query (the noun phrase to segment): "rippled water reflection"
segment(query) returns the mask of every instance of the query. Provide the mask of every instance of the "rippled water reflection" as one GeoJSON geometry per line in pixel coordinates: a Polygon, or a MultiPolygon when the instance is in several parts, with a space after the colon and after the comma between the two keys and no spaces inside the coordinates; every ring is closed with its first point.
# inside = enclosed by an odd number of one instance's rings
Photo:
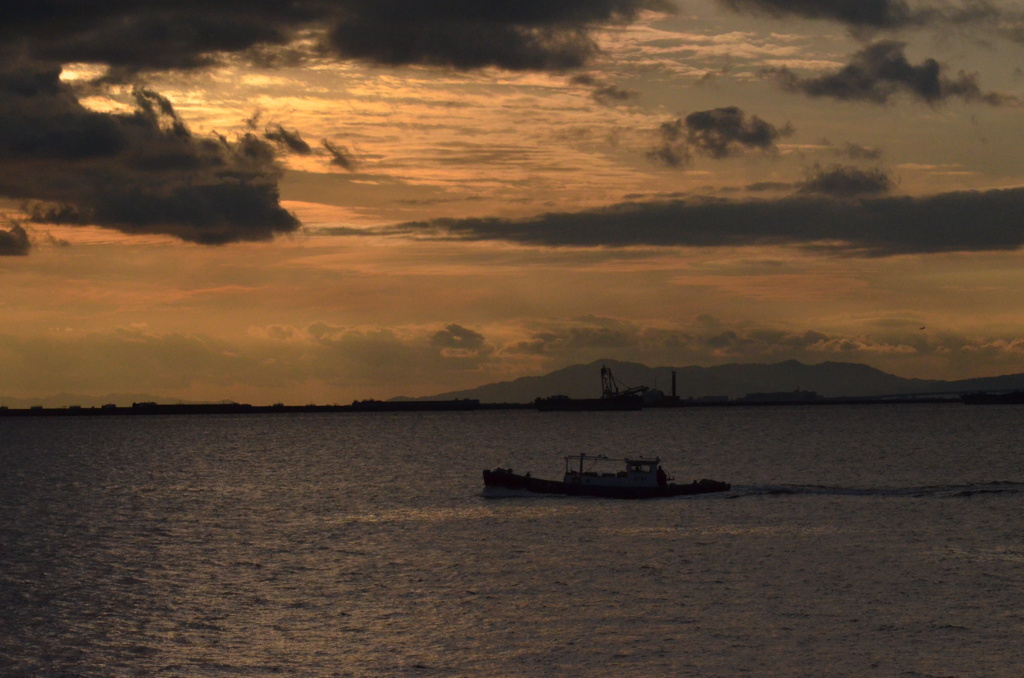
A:
{"type": "Polygon", "coordinates": [[[0,674],[70,676],[208,675],[413,676],[1019,676],[1024,665],[1024,484],[1019,438],[1024,407],[925,406],[708,409],[612,414],[508,412],[217,417],[116,417],[0,420],[0,674]],[[482,498],[480,469],[502,465],[554,477],[561,471],[561,455],[579,453],[658,453],[679,478],[712,477],[735,483],[729,494],[640,502],[563,498],[482,498]]]}

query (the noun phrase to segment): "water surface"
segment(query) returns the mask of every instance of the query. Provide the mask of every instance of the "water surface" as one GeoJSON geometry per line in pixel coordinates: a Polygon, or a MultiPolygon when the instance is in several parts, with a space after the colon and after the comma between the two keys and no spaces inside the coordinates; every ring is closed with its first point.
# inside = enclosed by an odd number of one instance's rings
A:
{"type": "Polygon", "coordinates": [[[1011,406],[904,405],[851,407],[711,408],[623,413],[500,412],[0,419],[0,674],[56,676],[778,676],[1020,676],[1024,670],[1024,478],[1020,450],[1024,409],[1011,406]],[[497,465],[557,478],[564,454],[659,454],[678,480],[707,477],[733,482],[731,493],[638,502],[562,497],[485,499],[479,470],[497,465]]]}

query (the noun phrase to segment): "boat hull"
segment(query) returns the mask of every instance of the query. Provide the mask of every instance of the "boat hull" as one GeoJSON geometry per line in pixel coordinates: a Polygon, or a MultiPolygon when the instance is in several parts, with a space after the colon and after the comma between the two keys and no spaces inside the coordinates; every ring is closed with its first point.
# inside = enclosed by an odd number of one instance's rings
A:
{"type": "Polygon", "coordinates": [[[578,484],[537,478],[527,475],[516,474],[507,469],[483,470],[484,487],[526,491],[541,494],[584,496],[624,499],[644,499],[703,494],[728,491],[731,487],[728,483],[705,479],[688,484],[671,484],[653,487],[633,487],[578,484]]]}

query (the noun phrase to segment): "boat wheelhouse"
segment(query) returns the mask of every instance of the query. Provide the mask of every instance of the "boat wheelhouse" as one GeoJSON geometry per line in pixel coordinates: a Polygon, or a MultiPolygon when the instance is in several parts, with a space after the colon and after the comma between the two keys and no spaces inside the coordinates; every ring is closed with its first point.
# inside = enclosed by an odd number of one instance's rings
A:
{"type": "Polygon", "coordinates": [[[563,482],[570,484],[580,484],[590,486],[621,487],[665,487],[670,479],[662,468],[659,457],[649,458],[644,457],[615,459],[610,458],[605,455],[581,455],[565,456],[565,470],[563,482]],[[613,470],[612,464],[619,465],[623,463],[624,467],[618,466],[618,470],[613,470]]]}

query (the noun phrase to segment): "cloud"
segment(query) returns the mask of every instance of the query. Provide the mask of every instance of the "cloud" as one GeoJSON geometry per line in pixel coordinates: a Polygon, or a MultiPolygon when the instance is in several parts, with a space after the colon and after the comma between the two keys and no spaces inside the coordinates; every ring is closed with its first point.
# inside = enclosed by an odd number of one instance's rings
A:
{"type": "Polygon", "coordinates": [[[338,145],[324,138],[321,142],[322,146],[327,150],[332,157],[330,163],[333,165],[340,167],[349,171],[353,171],[356,167],[356,159],[346,146],[338,145]]]}
{"type": "Polygon", "coordinates": [[[817,166],[812,168],[807,179],[800,187],[800,192],[824,195],[843,198],[882,194],[891,190],[892,181],[886,173],[879,169],[865,170],[855,167],[836,165],[828,168],[817,166]]]}
{"type": "MultiPolygon", "coordinates": [[[[275,326],[254,329],[243,339],[227,341],[200,334],[154,332],[138,325],[84,333],[63,332],[21,337],[0,333],[0,352],[4,357],[6,396],[24,396],[63,392],[84,393],[137,392],[139,373],[147,374],[147,389],[160,396],[218,400],[228,398],[255,404],[316,402],[321,404],[400,395],[431,395],[443,390],[470,388],[527,373],[540,374],[570,364],[610,358],[654,365],[703,365],[774,362],[783,360],[864,362],[893,373],[919,371],[922,359],[949,378],[1019,371],[1024,342],[1011,332],[920,331],[920,317],[868,319],[857,327],[845,330],[726,321],[707,316],[656,325],[622,319],[589,316],[566,319],[533,319],[501,328],[486,355],[454,357],[432,342],[436,328],[402,326],[347,328],[318,323],[305,327],[275,326]]],[[[664,389],[668,384],[648,383],[664,389]]]]}
{"type": "Polygon", "coordinates": [[[431,343],[434,347],[476,350],[484,347],[484,338],[482,334],[457,324],[450,324],[443,330],[438,331],[432,336],[431,343]]]}
{"type": "Polygon", "coordinates": [[[433,334],[430,340],[430,346],[440,350],[441,355],[446,358],[456,358],[461,359],[476,358],[488,355],[494,350],[488,345],[483,334],[457,324],[448,324],[446,328],[433,334]]]}
{"type": "Polygon", "coordinates": [[[590,88],[592,98],[599,103],[606,105],[634,100],[639,97],[639,91],[621,88],[613,84],[607,83],[591,74],[578,74],[569,79],[570,84],[579,85],[590,88]]]}
{"type": "Polygon", "coordinates": [[[749,116],[737,107],[732,106],[690,113],[685,119],[678,118],[662,123],[658,130],[661,141],[660,145],[648,152],[648,158],[675,167],[687,164],[694,153],[718,159],[729,157],[743,150],[774,151],[776,140],[793,132],[789,125],[779,128],[754,115],[749,116]]]}
{"type": "Polygon", "coordinates": [[[297,130],[286,130],[282,125],[275,125],[265,131],[264,137],[268,140],[277,143],[282,147],[292,152],[302,155],[307,155],[311,152],[311,148],[308,143],[303,140],[300,134],[297,130]]]}
{"type": "Polygon", "coordinates": [[[684,133],[684,124],[681,118],[664,122],[659,126],[658,133],[661,138],[661,144],[647,152],[647,157],[653,161],[662,163],[670,167],[679,167],[690,163],[691,157],[684,133]]]}
{"type": "Polygon", "coordinates": [[[32,60],[53,63],[89,62],[109,65],[124,75],[146,70],[191,69],[212,65],[218,52],[237,52],[261,44],[285,44],[293,30],[306,23],[294,3],[259,3],[260,11],[253,11],[252,4],[235,1],[203,2],[183,1],[171,3],[143,2],[111,2],[78,4],[72,16],[66,7],[19,2],[6,10],[0,38],[8,46],[0,54],[16,52],[32,60]]]}
{"type": "Polygon", "coordinates": [[[720,0],[721,4],[737,12],[748,12],[778,17],[794,16],[809,19],[832,20],[845,24],[857,32],[880,30],[889,30],[928,25],[964,25],[988,23],[1000,24],[1018,19],[1018,15],[1003,11],[987,0],[969,0],[959,5],[949,3],[911,4],[903,0],[720,0]]]}
{"type": "Polygon", "coordinates": [[[592,93],[593,98],[600,103],[607,104],[615,102],[621,102],[633,100],[639,98],[639,92],[636,90],[622,88],[612,84],[605,84],[596,87],[592,93]]]}
{"type": "Polygon", "coordinates": [[[619,355],[640,349],[643,345],[643,328],[631,322],[606,317],[587,316],[569,320],[545,322],[543,329],[531,331],[527,337],[510,343],[502,348],[502,353],[507,355],[560,356],[600,356],[612,354],[619,355]]]}
{"type": "Polygon", "coordinates": [[[379,233],[392,236],[479,241],[497,240],[544,247],[706,247],[776,245],[805,247],[839,255],[874,257],[945,252],[1017,250],[1024,244],[1024,188],[953,192],[921,197],[864,197],[854,200],[839,200],[827,195],[797,194],[775,200],[735,202],[710,199],[675,200],[660,202],[630,202],[578,213],[550,213],[519,220],[492,218],[446,219],[401,224],[381,229],[379,233]]]}
{"type": "Polygon", "coordinates": [[[730,363],[767,363],[792,359],[813,363],[829,360],[864,362],[897,374],[926,360],[935,368],[942,367],[957,377],[992,369],[983,362],[990,359],[1008,371],[1016,371],[1024,342],[1012,335],[1003,339],[965,335],[955,331],[921,333],[919,318],[902,319],[888,326],[869,320],[863,327],[842,332],[814,329],[783,328],[760,324],[742,323],[733,324],[706,315],[677,324],[650,325],[631,321],[592,317],[561,320],[532,321],[497,351],[502,360],[532,361],[536,364],[563,365],[572,362],[580,363],[614,356],[618,359],[652,365],[706,365],[730,363]]]}
{"type": "MultiPolygon", "coordinates": [[[[268,66],[295,62],[303,50],[309,56],[355,59],[386,65],[416,64],[471,69],[492,66],[515,70],[562,70],[580,67],[599,50],[590,33],[604,26],[632,21],[644,10],[674,11],[670,0],[596,0],[565,2],[514,0],[472,3],[407,0],[313,0],[309,2],[243,2],[239,0],[194,0],[78,3],[72,13],[60,4],[17,2],[5,7],[0,29],[0,196],[25,201],[35,219],[70,224],[93,224],[132,233],[163,233],[206,245],[267,238],[299,228],[298,220],[279,206],[277,150],[305,155],[313,151],[297,131],[278,125],[267,128],[261,140],[255,130],[256,116],[250,122],[251,131],[237,139],[195,137],[167,99],[152,91],[136,89],[134,110],[126,113],[96,112],[83,106],[75,90],[60,80],[62,63],[99,64],[108,70],[90,85],[98,91],[113,84],[137,84],[140,74],[171,70],[193,70],[211,67],[229,56],[268,66]]],[[[351,170],[355,165],[348,149],[325,142],[332,164],[351,170]]],[[[620,100],[628,92],[607,86],[594,94],[604,100],[620,100]]]]}
{"type": "MultiPolygon", "coordinates": [[[[334,377],[348,379],[359,373],[374,374],[394,384],[403,384],[433,370],[475,370],[493,360],[494,347],[478,332],[457,324],[449,324],[444,329],[430,332],[422,328],[351,328],[339,327],[320,322],[296,331],[298,345],[295,350],[305,352],[311,365],[344,365],[343,376],[334,377]]],[[[436,383],[435,374],[427,380],[436,383]]]]}
{"type": "Polygon", "coordinates": [[[675,7],[666,0],[594,0],[586,2],[551,2],[547,0],[505,0],[471,3],[447,2],[421,2],[417,0],[350,0],[342,3],[342,10],[328,35],[328,44],[339,55],[387,65],[426,64],[465,68],[496,66],[512,70],[565,70],[582,66],[598,51],[588,32],[594,27],[630,21],[646,8],[669,13],[675,7]]]}
{"type": "Polygon", "coordinates": [[[789,133],[787,127],[781,130],[756,116],[747,117],[745,113],[736,107],[727,107],[692,113],[686,117],[687,139],[692,147],[707,155],[717,158],[726,157],[739,148],[770,150],[778,138],[789,133]]]}
{"type": "Polygon", "coordinates": [[[0,32],[0,61],[21,57],[53,63],[87,62],[108,65],[116,78],[125,79],[137,72],[202,68],[215,64],[222,54],[248,54],[266,64],[277,53],[290,51],[301,34],[323,36],[320,48],[337,56],[388,65],[421,64],[468,68],[495,66],[516,70],[559,70],[578,67],[597,51],[589,31],[601,26],[633,20],[642,10],[674,11],[669,0],[591,0],[587,2],[551,2],[544,0],[495,0],[481,3],[425,2],[418,0],[315,0],[311,2],[244,2],[240,0],[182,0],[172,3],[151,1],[86,3],[77,5],[72,19],[60,5],[18,2],[6,9],[0,32]]]}
{"type": "Polygon", "coordinates": [[[882,151],[878,148],[864,146],[853,142],[848,142],[843,146],[835,151],[838,155],[843,155],[853,160],[876,160],[882,157],[882,151]]]}
{"type": "Polygon", "coordinates": [[[816,77],[802,78],[787,67],[765,69],[763,73],[773,75],[785,89],[815,97],[827,97],[849,101],[865,101],[875,103],[886,103],[898,93],[905,93],[933,105],[954,97],[969,102],[977,102],[993,105],[1000,105],[1011,102],[1013,98],[996,93],[981,91],[976,75],[960,72],[954,79],[945,75],[946,68],[930,57],[917,65],[911,64],[904,53],[905,43],[894,41],[879,41],[854,54],[849,64],[835,72],[816,77]]]}
{"type": "Polygon", "coordinates": [[[35,220],[55,223],[100,225],[129,233],[164,233],[197,243],[218,244],[244,240],[262,240],[297,229],[299,221],[280,206],[277,182],[280,173],[273,147],[249,133],[233,141],[220,137],[196,138],[165,97],[145,89],[135,89],[133,110],[121,114],[91,111],[80,104],[72,88],[60,80],[60,68],[23,65],[0,71],[0,195],[27,202],[35,220]]]}
{"type": "Polygon", "coordinates": [[[24,256],[28,254],[31,248],[31,243],[27,233],[23,227],[17,223],[10,223],[8,229],[0,229],[0,256],[24,256]]]}
{"type": "Polygon", "coordinates": [[[55,392],[74,391],[100,393],[113,390],[134,391],[138,389],[138,375],[145,374],[157,388],[170,390],[187,387],[190,383],[203,382],[216,384],[218,393],[235,380],[266,383],[274,381],[274,366],[267,361],[261,362],[222,341],[206,336],[174,333],[156,334],[137,328],[117,328],[109,331],[84,334],[48,334],[32,337],[18,337],[0,334],[0,349],[5,355],[5,384],[14,390],[45,389],[55,392]]]}
{"type": "Polygon", "coordinates": [[[857,0],[847,1],[825,0],[719,0],[722,4],[737,12],[748,11],[776,16],[797,16],[813,19],[828,19],[837,21],[856,27],[889,28],[900,27],[916,22],[915,15],[904,0],[857,0]]]}

